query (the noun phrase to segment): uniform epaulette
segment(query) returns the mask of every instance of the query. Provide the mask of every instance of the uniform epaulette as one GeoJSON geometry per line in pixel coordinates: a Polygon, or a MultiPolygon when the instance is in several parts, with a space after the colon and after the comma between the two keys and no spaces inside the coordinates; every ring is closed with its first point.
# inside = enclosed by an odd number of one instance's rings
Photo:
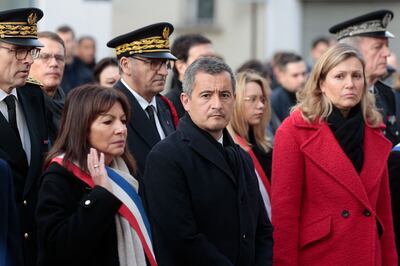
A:
{"type": "Polygon", "coordinates": [[[29,83],[41,86],[42,88],[43,86],[43,84],[39,81],[31,77],[28,77],[26,81],[28,83],[29,83]]]}

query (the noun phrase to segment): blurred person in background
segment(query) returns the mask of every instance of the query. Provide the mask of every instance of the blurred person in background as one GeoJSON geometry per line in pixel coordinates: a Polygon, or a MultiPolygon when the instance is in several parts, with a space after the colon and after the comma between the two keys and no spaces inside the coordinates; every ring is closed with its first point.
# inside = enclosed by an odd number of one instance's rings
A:
{"type": "Polygon", "coordinates": [[[314,65],[316,61],[320,58],[323,53],[327,51],[330,46],[329,38],[321,36],[322,37],[317,37],[317,38],[313,40],[310,52],[311,60],[309,70],[311,71],[312,66],[314,65]]]}
{"type": "Polygon", "coordinates": [[[92,71],[96,63],[95,57],[96,53],[96,43],[95,39],[91,36],[83,36],[78,39],[76,47],[76,54],[75,52],[76,57],[80,60],[92,71]]]}
{"type": "Polygon", "coordinates": [[[236,97],[234,110],[229,124],[227,128],[234,141],[242,147],[251,157],[257,174],[260,190],[267,213],[269,218],[271,218],[270,187],[272,163],[272,145],[271,141],[267,135],[265,129],[269,124],[271,117],[271,108],[269,100],[270,95],[269,88],[266,80],[256,72],[247,70],[243,72],[238,73],[236,77],[236,97]]]}
{"type": "Polygon", "coordinates": [[[176,38],[171,47],[171,52],[177,59],[174,65],[173,70],[173,74],[171,83],[171,87],[167,93],[166,96],[174,105],[177,111],[179,118],[183,116],[185,112],[180,99],[180,96],[182,92],[182,83],[185,71],[191,63],[200,57],[207,56],[214,56],[215,54],[214,48],[211,41],[203,35],[197,34],[185,34],[187,35],[182,35],[176,38]]]}
{"type": "Polygon", "coordinates": [[[95,81],[101,85],[101,86],[108,87],[112,87],[117,83],[120,78],[118,63],[117,59],[112,57],[108,57],[101,59],[95,66],[93,71],[94,73],[95,81]]]}
{"type": "Polygon", "coordinates": [[[56,32],[64,42],[65,50],[65,65],[64,74],[62,80],[61,87],[64,91],[66,95],[74,88],[80,85],[92,82],[94,79],[92,71],[81,61],[75,57],[76,47],[75,33],[72,28],[66,25],[63,25],[58,28],[56,32]]]}

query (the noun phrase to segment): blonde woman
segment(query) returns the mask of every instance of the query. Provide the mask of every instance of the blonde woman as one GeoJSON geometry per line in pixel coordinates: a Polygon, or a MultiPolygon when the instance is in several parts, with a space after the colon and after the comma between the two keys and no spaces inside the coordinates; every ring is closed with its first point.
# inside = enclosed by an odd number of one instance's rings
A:
{"type": "Polygon", "coordinates": [[[274,228],[274,266],[305,265],[361,265],[365,266],[388,265],[397,265],[389,191],[387,161],[392,146],[382,133],[382,118],[375,106],[373,95],[368,92],[366,85],[364,60],[356,49],[344,44],[339,44],[329,49],[317,62],[305,87],[298,96],[299,102],[278,130],[275,139],[272,173],[273,177],[272,190],[272,213],[274,228]]]}
{"type": "Polygon", "coordinates": [[[269,139],[266,135],[266,129],[271,119],[271,109],[269,99],[270,90],[265,79],[255,72],[248,71],[237,74],[236,97],[236,101],[234,111],[228,129],[234,140],[245,150],[249,153],[253,161],[259,181],[260,190],[269,219],[271,216],[270,189],[272,158],[272,145],[269,139]]]}

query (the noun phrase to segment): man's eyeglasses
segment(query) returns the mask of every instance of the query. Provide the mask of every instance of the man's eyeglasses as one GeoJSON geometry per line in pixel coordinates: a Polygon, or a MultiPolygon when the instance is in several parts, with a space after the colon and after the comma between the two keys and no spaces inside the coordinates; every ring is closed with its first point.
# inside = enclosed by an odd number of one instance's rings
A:
{"type": "Polygon", "coordinates": [[[18,48],[14,49],[3,46],[0,46],[0,48],[6,49],[10,52],[14,52],[17,60],[25,60],[29,52],[31,56],[33,60],[34,59],[38,58],[38,57],[40,53],[40,49],[35,47],[31,48],[23,47],[25,48],[18,48]]]}
{"type": "Polygon", "coordinates": [[[56,54],[42,53],[44,52],[40,53],[37,59],[39,59],[46,63],[48,63],[53,57],[57,62],[58,63],[63,63],[65,61],[65,57],[62,55],[56,54]]]}
{"type": "Polygon", "coordinates": [[[253,96],[244,97],[244,100],[250,102],[252,104],[257,104],[258,102],[262,102],[260,103],[265,104],[266,102],[266,98],[264,96],[252,95],[253,96]]]}
{"type": "Polygon", "coordinates": [[[139,57],[134,56],[133,58],[140,61],[150,64],[150,66],[151,70],[156,71],[158,71],[162,68],[160,67],[167,66],[165,67],[169,70],[173,68],[173,65],[174,61],[166,59],[146,59],[139,57]]]}

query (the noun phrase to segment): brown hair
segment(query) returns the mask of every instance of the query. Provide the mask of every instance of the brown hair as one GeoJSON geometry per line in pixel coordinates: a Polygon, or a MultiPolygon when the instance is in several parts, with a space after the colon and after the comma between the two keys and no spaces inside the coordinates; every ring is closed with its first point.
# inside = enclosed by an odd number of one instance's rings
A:
{"type": "MultiPolygon", "coordinates": [[[[64,154],[63,162],[69,161],[78,163],[82,170],[87,171],[87,154],[89,153],[90,145],[88,141],[88,136],[90,132],[90,128],[92,124],[98,116],[110,110],[115,103],[120,103],[128,121],[131,113],[128,101],[122,93],[114,89],[107,88],[94,84],[88,84],[76,88],[69,93],[66,99],[62,117],[58,136],[52,148],[46,157],[45,162],[45,167],[48,166],[51,160],[59,155],[64,154]]],[[[121,156],[127,165],[131,173],[134,174],[136,170],[136,164],[126,145],[124,152],[121,156]]]]}
{"type": "Polygon", "coordinates": [[[228,129],[232,136],[238,135],[243,138],[249,143],[249,135],[248,137],[249,126],[245,119],[243,115],[244,105],[244,98],[246,86],[248,83],[253,82],[257,83],[261,87],[263,95],[267,100],[264,106],[263,115],[260,124],[252,127],[255,139],[257,145],[266,152],[268,152],[272,146],[270,139],[266,136],[265,131],[266,128],[271,119],[271,109],[269,97],[269,91],[270,89],[266,80],[261,76],[257,73],[253,71],[245,71],[238,74],[236,78],[236,97],[235,106],[233,112],[232,117],[228,126],[228,129]]]}
{"type": "Polygon", "coordinates": [[[365,63],[361,55],[357,49],[346,44],[337,44],[327,50],[316,63],[305,86],[305,88],[297,94],[298,104],[292,108],[292,111],[298,108],[301,110],[303,118],[308,122],[312,122],[317,118],[321,121],[325,120],[331,114],[333,106],[331,102],[322,92],[320,86],[325,79],[329,71],[330,71],[340,63],[350,58],[356,58],[361,62],[363,69],[364,85],[364,89],[361,101],[361,107],[364,119],[367,124],[373,127],[378,127],[382,121],[382,117],[376,108],[374,95],[367,90],[365,71],[365,63]]]}

